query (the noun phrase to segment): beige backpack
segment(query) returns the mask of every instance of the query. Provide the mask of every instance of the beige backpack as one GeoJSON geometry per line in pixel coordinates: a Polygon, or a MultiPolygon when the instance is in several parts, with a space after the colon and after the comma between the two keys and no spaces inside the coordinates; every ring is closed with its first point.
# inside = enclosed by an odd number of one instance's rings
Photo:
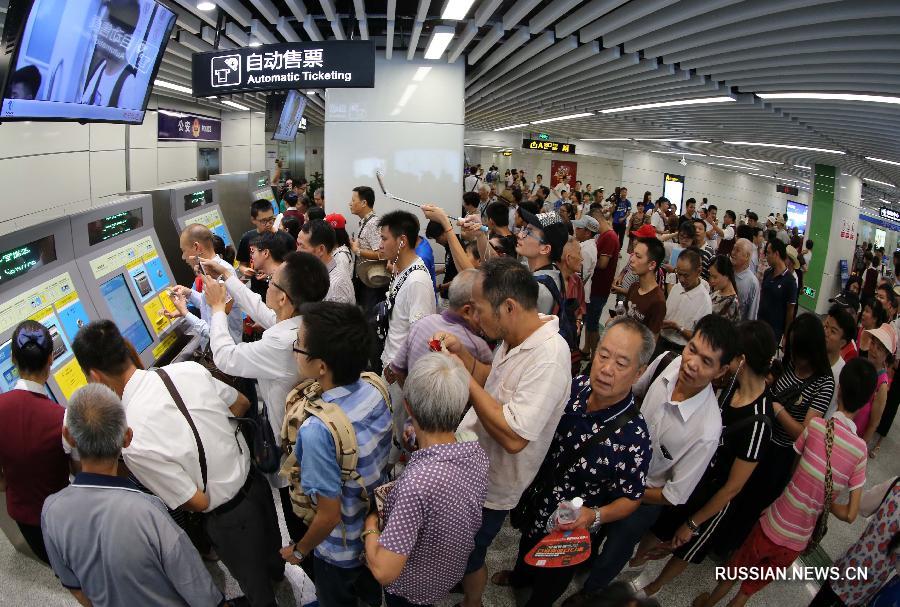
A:
{"type": "MultiPolygon", "coordinates": [[[[322,390],[320,385],[313,380],[307,380],[297,385],[289,394],[286,400],[286,412],[281,432],[282,448],[287,457],[280,470],[280,475],[288,479],[290,484],[289,490],[294,513],[308,525],[312,522],[316,508],[311,499],[303,491],[301,484],[301,469],[294,452],[300,427],[311,415],[319,418],[330,432],[335,443],[336,459],[341,471],[342,484],[350,480],[356,481],[362,488],[361,498],[368,503],[369,497],[357,471],[358,455],[358,445],[356,435],[351,422],[338,404],[324,401],[321,397],[322,390]]],[[[391,402],[387,385],[379,375],[369,372],[361,373],[361,379],[377,389],[391,410],[391,402]]]]}

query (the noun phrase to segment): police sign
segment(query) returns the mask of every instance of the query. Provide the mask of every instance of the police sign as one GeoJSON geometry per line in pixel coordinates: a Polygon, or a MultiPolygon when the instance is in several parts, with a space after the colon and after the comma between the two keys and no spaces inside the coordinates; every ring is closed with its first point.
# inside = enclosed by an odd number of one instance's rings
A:
{"type": "Polygon", "coordinates": [[[375,47],[373,41],[320,41],[276,44],[194,54],[192,60],[192,82],[193,94],[198,97],[254,91],[314,88],[374,88],[375,47]]]}
{"type": "Polygon", "coordinates": [[[552,152],[570,154],[575,154],[575,144],[531,139],[523,139],[522,148],[527,149],[548,151],[552,152]]]}

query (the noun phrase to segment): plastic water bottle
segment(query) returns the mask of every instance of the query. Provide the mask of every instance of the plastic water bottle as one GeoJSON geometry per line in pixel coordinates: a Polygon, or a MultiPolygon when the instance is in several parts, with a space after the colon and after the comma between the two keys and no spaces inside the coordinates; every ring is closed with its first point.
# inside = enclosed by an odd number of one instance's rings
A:
{"type": "Polygon", "coordinates": [[[616,307],[616,315],[619,316],[624,316],[625,314],[625,307],[624,302],[621,300],[617,302],[616,307]]]}
{"type": "Polygon", "coordinates": [[[579,497],[575,497],[570,501],[564,501],[560,502],[557,508],[548,520],[546,528],[548,533],[555,531],[560,524],[567,524],[575,522],[580,514],[580,510],[583,505],[583,499],[579,497]]]}

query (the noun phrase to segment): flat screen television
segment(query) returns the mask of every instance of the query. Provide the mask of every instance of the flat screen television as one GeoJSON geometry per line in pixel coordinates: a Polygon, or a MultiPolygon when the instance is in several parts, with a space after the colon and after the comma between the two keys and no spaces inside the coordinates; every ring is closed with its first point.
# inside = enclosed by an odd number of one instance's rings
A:
{"type": "Polygon", "coordinates": [[[291,142],[295,140],[298,130],[299,124],[307,103],[307,98],[295,90],[291,90],[286,94],[284,104],[281,109],[280,116],[273,133],[272,139],[276,141],[291,142]]]}
{"type": "Polygon", "coordinates": [[[790,229],[797,227],[800,235],[805,235],[807,227],[808,205],[794,201],[788,200],[786,206],[786,213],[787,217],[786,226],[790,229]]]}
{"type": "Polygon", "coordinates": [[[0,48],[0,121],[29,120],[104,122],[139,124],[143,122],[147,103],[161,59],[176,19],[175,13],[153,0],[10,0],[0,48]]]}

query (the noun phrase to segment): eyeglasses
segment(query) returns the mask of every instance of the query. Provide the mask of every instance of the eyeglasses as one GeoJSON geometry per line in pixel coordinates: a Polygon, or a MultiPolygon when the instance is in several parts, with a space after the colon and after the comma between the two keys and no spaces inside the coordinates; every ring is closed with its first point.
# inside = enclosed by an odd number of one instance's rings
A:
{"type": "Polygon", "coordinates": [[[293,352],[297,354],[301,354],[311,358],[313,358],[311,354],[307,351],[299,347],[299,338],[293,342],[293,352]]]}
{"type": "Polygon", "coordinates": [[[520,234],[524,237],[531,237],[538,241],[541,244],[548,244],[543,237],[536,234],[533,228],[527,227],[520,231],[520,234]]]}
{"type": "Polygon", "coordinates": [[[283,292],[290,303],[296,307],[294,301],[284,288],[279,285],[273,280],[270,279],[269,285],[274,287],[283,292]]]}
{"type": "Polygon", "coordinates": [[[274,216],[261,219],[260,219],[255,220],[262,224],[274,224],[276,220],[277,219],[274,216]]]}

